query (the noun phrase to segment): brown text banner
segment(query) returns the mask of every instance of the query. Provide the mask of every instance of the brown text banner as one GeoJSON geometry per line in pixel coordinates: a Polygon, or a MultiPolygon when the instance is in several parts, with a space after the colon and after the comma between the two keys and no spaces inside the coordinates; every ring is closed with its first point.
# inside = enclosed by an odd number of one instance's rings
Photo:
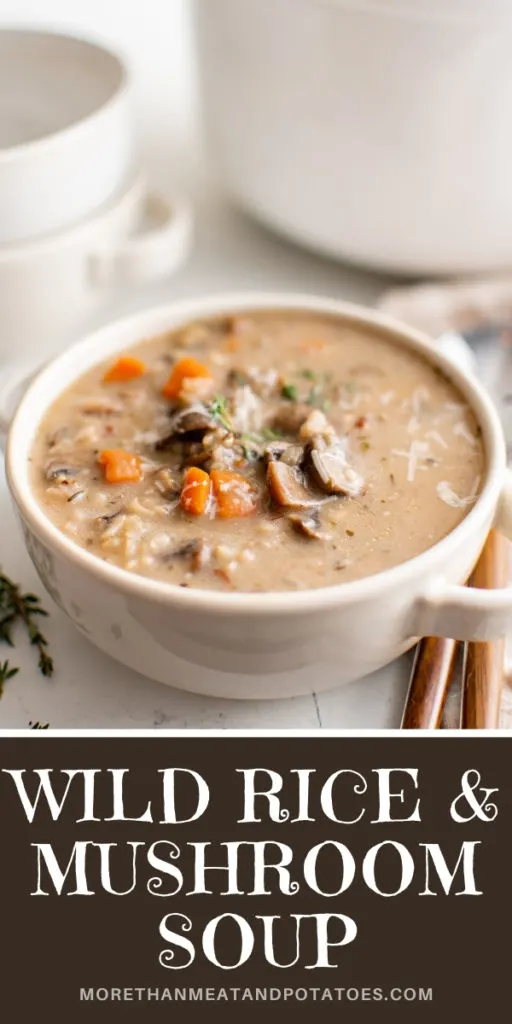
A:
{"type": "Polygon", "coordinates": [[[454,1011],[471,1021],[506,1005],[512,814],[511,777],[512,741],[507,737],[355,737],[181,736],[74,738],[45,734],[0,739],[0,881],[3,913],[2,984],[5,1019],[27,1020],[36,1012],[79,1021],[184,1020],[278,1020],[287,1012],[297,1020],[402,1021],[444,1020],[454,1011]]]}

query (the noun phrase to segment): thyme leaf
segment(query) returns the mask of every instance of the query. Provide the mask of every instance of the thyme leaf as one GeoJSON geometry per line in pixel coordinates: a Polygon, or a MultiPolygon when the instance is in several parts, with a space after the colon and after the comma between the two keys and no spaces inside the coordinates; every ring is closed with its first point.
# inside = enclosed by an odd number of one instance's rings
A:
{"type": "Polygon", "coordinates": [[[20,670],[16,667],[10,667],[9,661],[2,662],[0,662],[0,696],[2,695],[4,683],[15,676],[20,670]]]}
{"type": "MultiPolygon", "coordinates": [[[[53,673],[54,666],[53,661],[47,650],[48,642],[38,625],[37,617],[47,617],[47,613],[40,603],[40,599],[32,593],[23,594],[18,585],[14,584],[5,574],[0,574],[0,641],[6,642],[9,646],[13,646],[11,628],[18,621],[22,622],[30,642],[37,650],[39,655],[38,666],[42,674],[46,677],[50,677],[53,673]]],[[[4,678],[0,679],[1,683],[18,671],[10,669],[6,661],[2,667],[4,671],[4,678]],[[11,674],[5,677],[5,671],[11,674]]]]}
{"type": "Polygon", "coordinates": [[[224,396],[217,394],[209,406],[209,412],[227,431],[232,432],[232,425],[227,400],[224,396]]]}
{"type": "Polygon", "coordinates": [[[288,383],[290,384],[284,384],[281,388],[281,396],[286,400],[294,402],[298,401],[299,394],[297,386],[294,384],[288,383]]]}
{"type": "Polygon", "coordinates": [[[240,438],[245,458],[249,461],[254,461],[261,457],[266,443],[281,439],[283,435],[278,431],[271,429],[273,428],[263,427],[260,433],[241,433],[240,438]]]}

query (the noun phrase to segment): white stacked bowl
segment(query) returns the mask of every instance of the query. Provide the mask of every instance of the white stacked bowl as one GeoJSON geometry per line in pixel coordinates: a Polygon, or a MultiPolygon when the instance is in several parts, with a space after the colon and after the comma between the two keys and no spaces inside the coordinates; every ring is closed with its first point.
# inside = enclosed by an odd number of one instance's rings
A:
{"type": "Polygon", "coordinates": [[[56,352],[83,328],[88,314],[105,301],[116,286],[170,273],[180,265],[187,251],[190,237],[190,213],[186,205],[151,195],[138,165],[131,107],[131,82],[127,68],[118,56],[94,42],[46,31],[0,30],[0,365],[14,361],[32,363],[56,352]],[[154,225],[136,236],[149,205],[154,225]]]}

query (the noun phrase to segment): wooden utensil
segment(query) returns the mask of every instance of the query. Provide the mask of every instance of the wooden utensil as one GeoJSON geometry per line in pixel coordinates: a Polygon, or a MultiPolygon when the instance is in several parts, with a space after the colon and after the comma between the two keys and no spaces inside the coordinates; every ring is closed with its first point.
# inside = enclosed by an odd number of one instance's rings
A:
{"type": "Polygon", "coordinates": [[[440,728],[446,698],[450,687],[457,646],[457,642],[451,639],[427,637],[421,640],[417,646],[406,703],[401,725],[401,729],[436,729],[440,728]]]}
{"type": "MultiPolygon", "coordinates": [[[[440,729],[444,707],[451,683],[458,644],[453,639],[426,637],[419,642],[414,661],[406,704],[401,725],[401,729],[440,729]]],[[[504,671],[505,640],[489,642],[472,642],[466,644],[463,674],[462,711],[461,728],[496,728],[499,723],[500,702],[504,671]]],[[[509,544],[501,534],[491,531],[470,580],[471,585],[485,589],[507,586],[509,574],[509,544]]]]}
{"type": "MultiPolygon", "coordinates": [[[[461,728],[466,729],[490,729],[497,728],[499,724],[500,704],[504,673],[505,639],[491,642],[470,642],[466,644],[463,676],[461,728]]],[[[471,585],[481,588],[495,588],[507,585],[509,573],[509,544],[501,534],[491,531],[471,579],[471,585]]]]}

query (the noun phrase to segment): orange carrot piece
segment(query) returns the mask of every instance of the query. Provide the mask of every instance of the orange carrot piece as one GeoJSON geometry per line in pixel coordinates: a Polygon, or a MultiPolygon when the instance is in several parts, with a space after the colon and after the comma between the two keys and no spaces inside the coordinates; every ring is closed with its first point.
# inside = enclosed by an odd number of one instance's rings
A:
{"type": "Polygon", "coordinates": [[[98,458],[98,464],[103,467],[106,482],[113,484],[139,482],[143,476],[142,464],[140,458],[135,454],[119,449],[106,449],[101,452],[98,458]]]}
{"type": "Polygon", "coordinates": [[[249,480],[241,474],[232,471],[212,470],[211,480],[217,503],[217,515],[221,518],[226,518],[248,516],[254,514],[256,510],[256,494],[249,480]]]}
{"type": "Polygon", "coordinates": [[[202,515],[206,512],[209,500],[211,487],[211,483],[209,474],[200,468],[192,466],[187,469],[185,474],[183,486],[180,498],[180,503],[183,510],[188,513],[195,515],[202,515]]]}
{"type": "Polygon", "coordinates": [[[179,360],[174,366],[167,382],[162,390],[162,394],[169,399],[175,399],[179,396],[182,386],[184,380],[188,378],[213,378],[208,367],[192,357],[187,356],[179,360]]]}
{"type": "Polygon", "coordinates": [[[145,363],[133,356],[121,356],[110,368],[105,374],[103,380],[108,383],[113,382],[124,382],[138,377],[144,374],[146,370],[145,363]]]}

